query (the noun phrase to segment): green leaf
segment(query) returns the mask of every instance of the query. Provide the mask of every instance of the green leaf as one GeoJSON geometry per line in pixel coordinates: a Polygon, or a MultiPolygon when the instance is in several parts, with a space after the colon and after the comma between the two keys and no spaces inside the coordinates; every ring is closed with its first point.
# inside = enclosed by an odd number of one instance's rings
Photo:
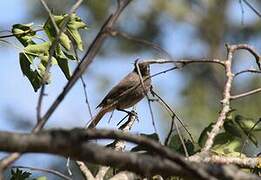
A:
{"type": "MultiPolygon", "coordinates": [[[[40,55],[39,58],[40,59],[42,64],[46,67],[47,63],[48,63],[49,55],[50,54],[46,55],[40,55]]],[[[55,57],[51,57],[51,64],[54,65],[58,64],[56,58],[55,57]]]]}
{"type": "Polygon", "coordinates": [[[31,176],[31,173],[26,171],[23,171],[17,168],[15,172],[12,168],[11,171],[11,176],[10,180],[25,180],[31,176]]]}
{"type": "Polygon", "coordinates": [[[253,122],[253,120],[240,115],[236,115],[235,120],[243,130],[248,130],[252,128],[255,124],[255,122],[253,122]]]}
{"type": "Polygon", "coordinates": [[[245,135],[247,135],[247,136],[253,144],[257,147],[258,147],[258,143],[257,139],[253,133],[249,133],[245,135]]]}
{"type": "Polygon", "coordinates": [[[87,25],[82,21],[80,17],[79,18],[76,14],[72,14],[71,17],[71,18],[67,25],[68,29],[68,31],[73,39],[73,40],[76,44],[78,49],[81,50],[83,50],[83,44],[81,36],[79,32],[79,29],[87,29],[87,25]]]}
{"type": "Polygon", "coordinates": [[[68,81],[71,76],[70,69],[69,70],[68,60],[64,53],[63,52],[59,46],[56,51],[56,57],[55,55],[58,64],[65,76],[68,79],[68,81]]]}
{"type": "Polygon", "coordinates": [[[74,13],[71,15],[71,18],[68,24],[69,29],[87,29],[87,27],[86,23],[83,22],[81,18],[74,13]]]}
{"type": "Polygon", "coordinates": [[[215,152],[219,154],[225,155],[236,156],[240,155],[241,143],[241,139],[237,138],[230,134],[226,132],[224,133],[222,133],[218,134],[216,138],[215,137],[214,145],[212,149],[215,152]]]}
{"type": "Polygon", "coordinates": [[[45,55],[49,54],[49,50],[51,45],[52,44],[48,41],[40,44],[35,44],[29,45],[26,47],[24,49],[25,52],[28,53],[36,55],[36,56],[45,55]]]}
{"type": "Polygon", "coordinates": [[[35,44],[36,43],[32,40],[36,33],[32,28],[31,29],[32,24],[14,24],[12,27],[12,32],[15,36],[23,45],[23,46],[27,46],[31,44],[35,44]]]}
{"type": "Polygon", "coordinates": [[[245,134],[255,146],[258,146],[258,142],[257,139],[253,133],[254,131],[259,130],[259,128],[256,124],[253,119],[247,118],[240,115],[237,115],[235,118],[235,120],[238,124],[241,129],[242,129],[245,134]]]}
{"type": "MultiPolygon", "coordinates": [[[[54,27],[52,22],[51,21],[50,17],[49,17],[43,27],[44,30],[48,37],[50,41],[53,41],[55,39],[56,35],[56,31],[54,27]]],[[[63,15],[59,16],[53,15],[53,17],[58,27],[59,27],[59,25],[62,21],[64,18],[64,16],[63,15]]]]}
{"type": "Polygon", "coordinates": [[[33,70],[32,71],[31,66],[33,59],[32,61],[32,56],[29,55],[25,53],[19,53],[19,56],[20,66],[23,73],[29,80],[31,83],[33,87],[35,92],[41,87],[42,83],[42,79],[41,75],[36,71],[38,70],[33,70]]]}
{"type": "Polygon", "coordinates": [[[72,29],[70,29],[68,30],[71,35],[73,39],[76,44],[77,48],[82,51],[83,49],[83,43],[80,35],[78,31],[79,30],[72,29]]]}
{"type": "MultiPolygon", "coordinates": [[[[56,39],[57,32],[56,34],[55,27],[54,28],[53,24],[50,19],[50,17],[46,22],[43,28],[44,28],[44,30],[51,42],[52,41],[56,39]]],[[[71,41],[68,36],[64,33],[61,33],[60,39],[60,43],[66,50],[70,50],[71,46],[71,41]]],[[[60,23],[61,25],[62,20],[64,20],[64,16],[53,16],[58,27],[59,27],[60,23]]]]}
{"type": "Polygon", "coordinates": [[[261,129],[259,124],[256,124],[256,123],[253,119],[244,117],[245,116],[237,115],[235,118],[235,123],[236,121],[243,130],[248,130],[252,129],[254,131],[260,131],[261,129]]]}
{"type": "Polygon", "coordinates": [[[198,140],[198,145],[199,143],[200,147],[203,147],[208,137],[208,131],[209,133],[212,129],[212,125],[213,127],[214,123],[211,123],[202,131],[198,140]]]}
{"type": "Polygon", "coordinates": [[[39,176],[41,177],[37,177],[36,180],[47,180],[47,177],[43,176],[39,176]]]}
{"type": "Polygon", "coordinates": [[[68,59],[72,60],[76,60],[75,56],[66,52],[67,51],[63,51],[63,53],[68,59]]]}
{"type": "Polygon", "coordinates": [[[241,132],[243,131],[238,127],[239,126],[232,121],[234,120],[226,120],[224,123],[224,127],[225,131],[236,137],[242,138],[240,137],[242,137],[241,132]]]}
{"type": "Polygon", "coordinates": [[[230,134],[231,133],[224,132],[219,134],[218,134],[215,139],[214,142],[213,146],[222,146],[234,140],[236,137],[230,134]]]}
{"type": "MultiPolygon", "coordinates": [[[[179,137],[178,134],[176,134],[171,137],[170,142],[168,146],[170,149],[174,149],[173,150],[182,154],[185,155],[184,149],[179,137]]],[[[187,149],[189,155],[196,154],[194,153],[200,149],[198,148],[188,139],[186,140],[185,138],[184,142],[187,149]]]]}
{"type": "Polygon", "coordinates": [[[60,37],[60,42],[61,44],[65,49],[69,51],[71,47],[71,40],[69,38],[66,34],[62,33],[60,37]]]}

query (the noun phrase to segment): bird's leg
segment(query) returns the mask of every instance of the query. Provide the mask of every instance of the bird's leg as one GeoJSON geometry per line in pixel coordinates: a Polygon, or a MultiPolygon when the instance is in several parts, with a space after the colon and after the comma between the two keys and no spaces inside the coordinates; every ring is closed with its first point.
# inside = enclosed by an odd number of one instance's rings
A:
{"type": "Polygon", "coordinates": [[[122,109],[117,108],[118,111],[122,111],[128,114],[123,118],[120,120],[121,121],[117,123],[117,126],[125,119],[129,116],[132,115],[136,117],[138,119],[137,113],[134,111],[129,111],[122,109]]]}
{"type": "Polygon", "coordinates": [[[129,115],[137,116],[137,113],[136,113],[132,111],[128,111],[124,109],[117,108],[118,111],[121,111],[127,113],[129,115]]]}

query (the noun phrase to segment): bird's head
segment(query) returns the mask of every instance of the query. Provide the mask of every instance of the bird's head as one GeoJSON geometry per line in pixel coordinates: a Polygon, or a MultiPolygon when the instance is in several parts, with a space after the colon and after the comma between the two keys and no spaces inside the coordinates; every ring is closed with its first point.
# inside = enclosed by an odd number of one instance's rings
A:
{"type": "Polygon", "coordinates": [[[135,63],[134,73],[135,72],[139,73],[138,72],[138,66],[140,71],[140,72],[142,76],[149,76],[150,74],[150,68],[149,63],[143,62],[138,62],[140,63],[135,63]]]}

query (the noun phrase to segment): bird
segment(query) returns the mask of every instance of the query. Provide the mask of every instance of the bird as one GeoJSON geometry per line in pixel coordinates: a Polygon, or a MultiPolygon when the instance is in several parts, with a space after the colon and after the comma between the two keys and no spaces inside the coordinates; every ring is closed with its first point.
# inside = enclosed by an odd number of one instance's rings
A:
{"type": "Polygon", "coordinates": [[[132,72],[131,72],[127,75],[116,85],[112,88],[97,107],[97,108],[101,108],[100,109],[96,115],[92,118],[90,123],[87,128],[95,128],[95,127],[106,113],[112,111],[116,109],[125,111],[124,109],[130,108],[136,104],[145,97],[147,93],[150,89],[151,88],[150,69],[149,63],[144,62],[140,62],[140,63],[135,64],[135,66],[132,72]],[[143,80],[143,84],[141,81],[140,75],[142,75],[141,76],[143,80]],[[139,69],[136,67],[139,66],[139,69]]]}

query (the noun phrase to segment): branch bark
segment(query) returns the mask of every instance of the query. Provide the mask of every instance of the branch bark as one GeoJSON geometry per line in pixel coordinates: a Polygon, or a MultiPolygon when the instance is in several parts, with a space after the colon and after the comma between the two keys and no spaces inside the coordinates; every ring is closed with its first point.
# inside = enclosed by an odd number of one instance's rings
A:
{"type": "MultiPolygon", "coordinates": [[[[142,154],[122,152],[112,150],[87,141],[89,139],[94,138],[95,132],[102,135],[102,132],[107,130],[85,130],[75,129],[73,130],[52,130],[31,134],[20,133],[0,132],[0,149],[3,151],[14,152],[21,152],[48,153],[60,155],[67,157],[69,156],[76,160],[86,161],[92,163],[116,167],[120,169],[134,172],[145,177],[151,177],[152,175],[173,176],[179,176],[187,178],[200,179],[219,179],[217,178],[226,179],[245,179],[258,179],[257,177],[243,172],[234,167],[212,165],[208,165],[201,163],[194,163],[183,161],[175,161],[164,158],[160,153],[149,155],[151,154],[142,154]]],[[[174,153],[178,158],[185,160],[182,157],[174,153]]],[[[123,139],[120,135],[117,139],[123,139]]],[[[123,136],[125,133],[118,133],[123,136]]],[[[100,138],[104,138],[104,136],[100,136],[100,138]]]]}
{"type": "Polygon", "coordinates": [[[223,93],[223,98],[221,102],[222,104],[222,108],[221,110],[218,118],[212,129],[208,135],[208,137],[202,151],[203,152],[209,151],[213,144],[216,136],[220,131],[223,126],[225,120],[231,108],[230,105],[231,99],[235,99],[241,97],[255,93],[257,91],[244,94],[241,96],[231,96],[231,92],[232,84],[235,75],[232,71],[232,66],[233,56],[236,50],[244,49],[248,51],[255,57],[258,66],[260,70],[261,66],[260,68],[261,57],[260,56],[253,47],[246,44],[230,45],[226,44],[227,52],[227,59],[223,62],[225,67],[226,79],[226,81],[223,93]]]}

